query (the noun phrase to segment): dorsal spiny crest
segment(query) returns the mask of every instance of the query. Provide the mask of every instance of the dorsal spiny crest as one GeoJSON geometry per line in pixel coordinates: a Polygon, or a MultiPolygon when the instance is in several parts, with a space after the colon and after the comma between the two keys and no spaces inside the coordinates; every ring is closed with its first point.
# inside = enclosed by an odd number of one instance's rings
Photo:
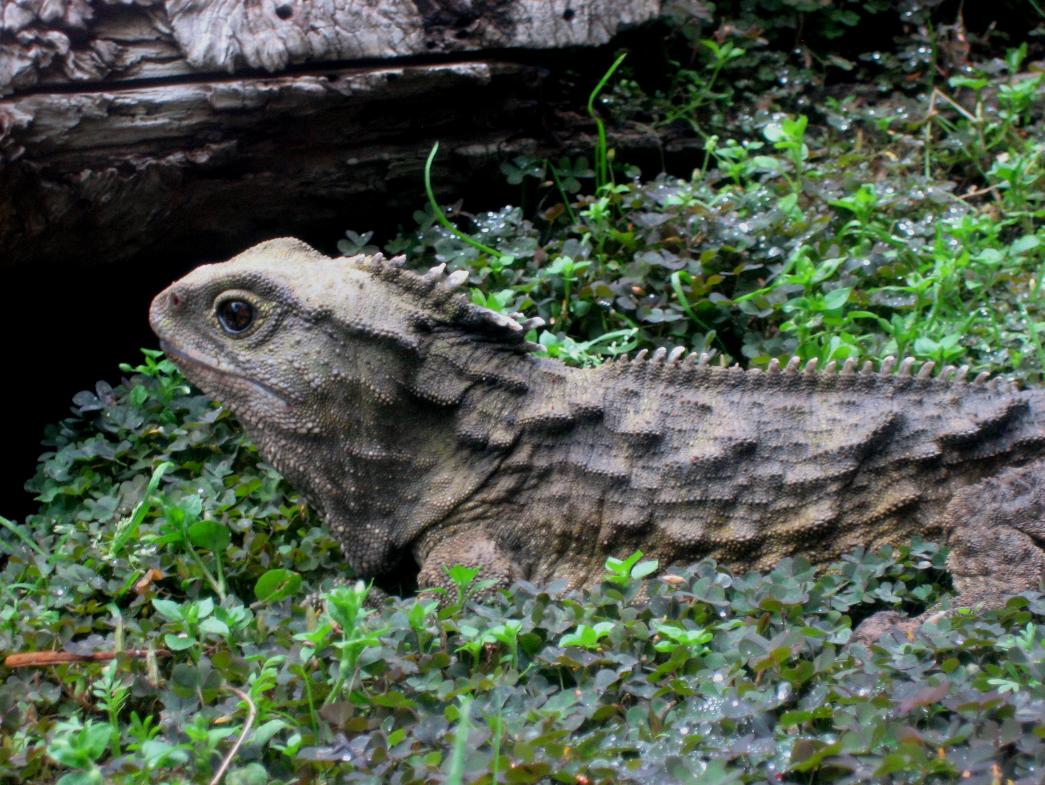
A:
{"type": "MultiPolygon", "coordinates": [[[[855,377],[852,383],[866,386],[870,377],[876,377],[925,383],[953,384],[964,382],[969,371],[968,366],[958,367],[951,365],[940,368],[933,359],[921,363],[914,357],[905,357],[898,363],[896,357],[889,355],[877,363],[871,360],[860,361],[853,356],[840,362],[833,359],[820,368],[817,357],[804,362],[797,356],[788,357],[784,366],[782,358],[771,358],[764,368],[752,367],[744,370],[739,363],[727,366],[724,355],[719,355],[720,362],[714,366],[708,363],[715,352],[689,353],[682,347],[671,348],[660,347],[655,349],[640,349],[631,356],[619,355],[607,364],[628,364],[637,371],[646,368],[671,368],[680,371],[697,370],[701,375],[728,372],[734,380],[770,379],[779,375],[787,376],[800,374],[806,377],[826,378],[855,377]]],[[[1019,389],[1014,382],[1000,378],[991,381],[989,387],[993,392],[1015,392],[1019,389]]],[[[978,375],[975,383],[982,385],[991,378],[988,373],[978,375]]]]}
{"type": "Polygon", "coordinates": [[[543,320],[537,317],[522,323],[513,318],[473,304],[461,290],[468,279],[468,271],[460,270],[446,274],[446,264],[435,265],[422,275],[404,267],[405,256],[401,255],[388,259],[378,253],[373,255],[358,254],[345,259],[346,263],[356,264],[379,279],[393,285],[400,291],[410,296],[425,318],[416,321],[420,329],[430,328],[439,323],[469,331],[479,330],[488,338],[492,336],[499,338],[507,344],[529,351],[542,348],[523,339],[526,330],[543,325],[543,320]]]}

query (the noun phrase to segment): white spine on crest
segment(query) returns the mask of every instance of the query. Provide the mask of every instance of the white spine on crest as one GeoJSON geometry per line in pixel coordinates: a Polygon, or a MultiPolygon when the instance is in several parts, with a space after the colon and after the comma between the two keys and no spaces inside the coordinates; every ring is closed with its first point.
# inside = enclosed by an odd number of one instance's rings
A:
{"type": "Polygon", "coordinates": [[[463,285],[468,279],[469,275],[467,271],[463,270],[457,270],[450,274],[446,278],[446,285],[448,289],[456,289],[463,285]]]}

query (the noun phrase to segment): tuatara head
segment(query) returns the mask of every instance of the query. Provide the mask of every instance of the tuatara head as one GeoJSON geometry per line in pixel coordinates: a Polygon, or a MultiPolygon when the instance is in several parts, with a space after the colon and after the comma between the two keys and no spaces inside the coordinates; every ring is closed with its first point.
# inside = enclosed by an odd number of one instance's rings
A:
{"type": "Polygon", "coordinates": [[[529,352],[522,325],[507,317],[474,306],[458,290],[468,276],[463,272],[446,275],[441,266],[421,276],[377,255],[329,259],[298,240],[279,239],[257,245],[227,262],[199,267],[156,296],[150,308],[150,322],[166,353],[194,384],[233,410],[261,451],[327,518],[354,568],[365,576],[381,572],[420,532],[437,523],[478,488],[516,436],[511,413],[525,390],[529,365],[518,360],[529,352]]]}
{"type": "Polygon", "coordinates": [[[166,353],[194,384],[225,404],[249,427],[300,433],[316,433],[329,426],[331,411],[353,385],[363,385],[379,399],[395,396],[397,363],[383,344],[391,344],[407,355],[415,346],[416,305],[351,259],[325,257],[301,241],[285,238],[261,243],[227,262],[198,267],[155,297],[150,307],[150,323],[166,353]]]}

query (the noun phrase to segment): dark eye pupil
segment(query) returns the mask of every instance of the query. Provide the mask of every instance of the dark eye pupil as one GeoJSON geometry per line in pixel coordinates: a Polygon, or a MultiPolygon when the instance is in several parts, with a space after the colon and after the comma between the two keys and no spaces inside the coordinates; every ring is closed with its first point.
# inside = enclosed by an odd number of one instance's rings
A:
{"type": "Polygon", "coordinates": [[[217,306],[217,316],[223,327],[230,333],[240,333],[250,327],[254,319],[254,307],[249,303],[243,300],[225,300],[217,306]]]}

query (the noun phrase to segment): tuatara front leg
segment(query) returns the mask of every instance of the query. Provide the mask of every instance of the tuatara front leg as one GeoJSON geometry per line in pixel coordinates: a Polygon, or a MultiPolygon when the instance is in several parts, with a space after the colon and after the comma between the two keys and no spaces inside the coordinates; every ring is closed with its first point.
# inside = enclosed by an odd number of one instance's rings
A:
{"type": "Polygon", "coordinates": [[[507,587],[522,576],[521,570],[505,555],[493,540],[478,529],[459,529],[451,532],[439,532],[426,538],[415,551],[420,565],[418,584],[420,588],[439,587],[452,592],[455,586],[446,573],[446,569],[455,565],[480,568],[479,580],[494,580],[497,587],[507,587]]]}
{"type": "MultiPolygon", "coordinates": [[[[1045,461],[1037,461],[1021,467],[1010,468],[957,492],[945,510],[944,523],[949,549],[948,565],[957,593],[952,606],[982,609],[1002,606],[1009,596],[1025,591],[1038,589],[1045,576],[1045,461]]],[[[860,624],[854,635],[854,641],[871,643],[887,632],[913,633],[922,623],[939,619],[944,613],[933,608],[917,617],[908,618],[894,611],[884,611],[873,615],[860,624]]]]}

